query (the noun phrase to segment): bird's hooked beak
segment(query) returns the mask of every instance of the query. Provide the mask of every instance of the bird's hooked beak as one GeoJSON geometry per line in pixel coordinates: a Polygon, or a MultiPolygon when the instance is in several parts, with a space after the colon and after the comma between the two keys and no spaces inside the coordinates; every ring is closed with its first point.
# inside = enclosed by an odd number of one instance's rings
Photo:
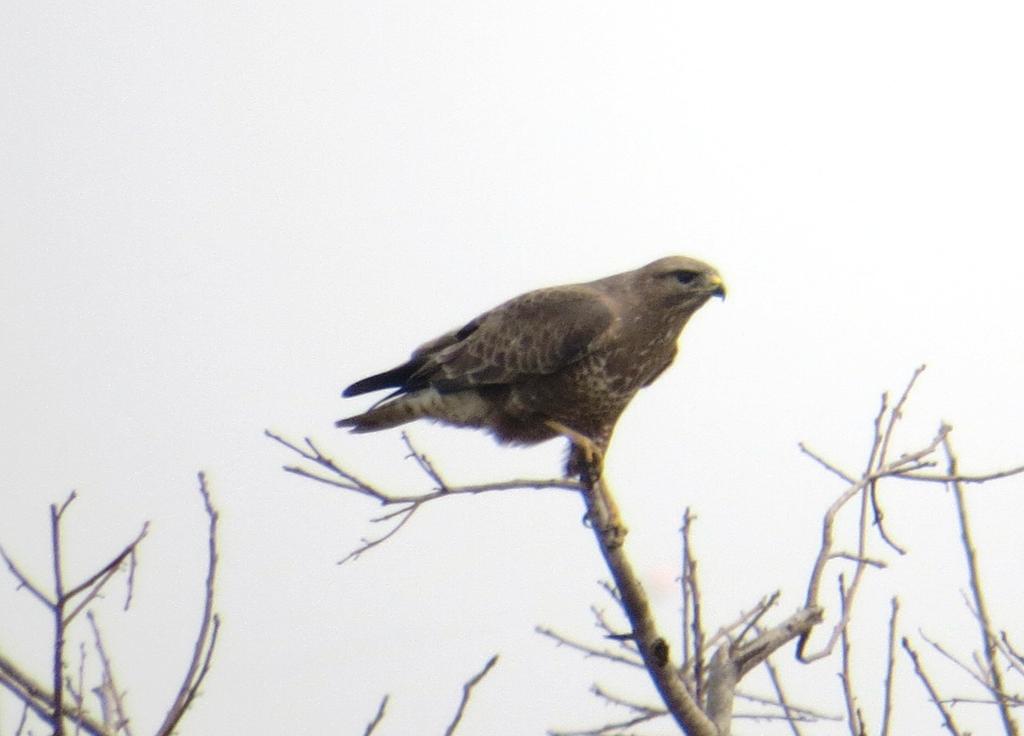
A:
{"type": "Polygon", "coordinates": [[[720,298],[724,300],[726,296],[726,290],[724,282],[718,274],[711,274],[708,279],[708,285],[712,295],[720,298]]]}

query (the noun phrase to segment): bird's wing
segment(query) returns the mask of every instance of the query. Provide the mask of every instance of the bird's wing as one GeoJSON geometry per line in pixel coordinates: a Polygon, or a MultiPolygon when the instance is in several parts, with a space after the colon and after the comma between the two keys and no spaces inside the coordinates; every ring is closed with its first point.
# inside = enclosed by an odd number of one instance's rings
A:
{"type": "Polygon", "coordinates": [[[530,375],[550,374],[578,360],[607,339],[615,323],[615,307],[606,296],[590,287],[579,285],[538,290],[517,297],[480,316],[459,330],[420,348],[417,354],[429,353],[431,347],[445,345],[428,356],[412,378],[413,383],[421,381],[444,391],[457,390],[487,384],[509,384],[530,375]],[[457,338],[452,344],[444,344],[453,337],[457,338]]]}

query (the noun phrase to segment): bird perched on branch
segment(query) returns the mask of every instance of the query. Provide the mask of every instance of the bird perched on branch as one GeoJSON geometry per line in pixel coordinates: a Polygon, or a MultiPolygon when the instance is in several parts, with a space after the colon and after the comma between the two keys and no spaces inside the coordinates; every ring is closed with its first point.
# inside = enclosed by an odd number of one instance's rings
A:
{"type": "Polygon", "coordinates": [[[713,267],[689,257],[669,256],[634,270],[590,282],[542,288],[516,297],[416,349],[406,363],[356,382],[343,391],[345,398],[385,389],[394,390],[363,413],[336,421],[336,425],[361,433],[394,427],[424,417],[449,425],[486,429],[501,442],[530,445],[563,435],[571,441],[566,474],[598,473],[617,420],[637,391],[653,382],[672,362],[677,352],[677,339],[690,317],[712,296],[725,297],[724,283],[713,267]]]}

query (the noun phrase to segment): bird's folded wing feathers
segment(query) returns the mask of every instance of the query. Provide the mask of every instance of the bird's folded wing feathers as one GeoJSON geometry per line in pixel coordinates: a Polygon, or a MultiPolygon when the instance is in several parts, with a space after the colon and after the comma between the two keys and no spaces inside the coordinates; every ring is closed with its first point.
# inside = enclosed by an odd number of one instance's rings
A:
{"type": "Polygon", "coordinates": [[[550,374],[576,361],[601,344],[614,325],[615,314],[603,295],[585,286],[547,288],[523,295],[501,305],[473,321],[460,331],[466,337],[430,355],[414,376],[442,390],[458,390],[478,385],[511,383],[527,375],[550,374]]]}

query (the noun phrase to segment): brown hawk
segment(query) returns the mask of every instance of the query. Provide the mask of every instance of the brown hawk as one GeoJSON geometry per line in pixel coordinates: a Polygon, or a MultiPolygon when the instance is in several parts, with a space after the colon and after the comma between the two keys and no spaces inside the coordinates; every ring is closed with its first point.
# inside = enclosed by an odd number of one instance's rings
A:
{"type": "Polygon", "coordinates": [[[502,442],[528,445],[565,435],[572,442],[566,473],[576,476],[586,467],[598,469],[618,418],[637,391],[653,382],[672,362],[677,352],[677,339],[690,317],[712,296],[725,297],[724,283],[713,267],[689,257],[670,256],[634,270],[586,283],[549,287],[522,294],[416,349],[405,364],[354,383],[342,392],[345,397],[391,388],[395,390],[364,413],[336,421],[336,426],[363,433],[389,428],[423,417],[451,425],[486,429],[502,442]]]}

